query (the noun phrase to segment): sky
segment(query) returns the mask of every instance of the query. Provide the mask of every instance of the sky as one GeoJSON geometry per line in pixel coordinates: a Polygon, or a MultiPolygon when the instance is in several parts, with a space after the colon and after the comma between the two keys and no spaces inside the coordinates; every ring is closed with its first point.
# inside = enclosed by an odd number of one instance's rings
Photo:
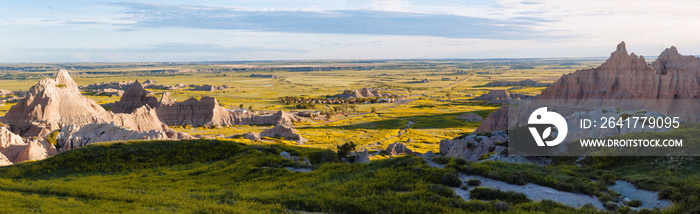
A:
{"type": "Polygon", "coordinates": [[[588,0],[584,1],[494,0],[363,0],[341,1],[317,0],[250,0],[226,1],[204,0],[197,1],[165,0],[130,2],[106,0],[81,1],[71,0],[0,0],[0,62],[160,62],[282,60],[352,59],[525,58],[605,57],[611,53],[619,42],[625,41],[629,52],[647,56],[657,56],[665,48],[675,45],[681,54],[700,56],[700,1],[684,0],[650,1],[642,0],[588,0]]]}

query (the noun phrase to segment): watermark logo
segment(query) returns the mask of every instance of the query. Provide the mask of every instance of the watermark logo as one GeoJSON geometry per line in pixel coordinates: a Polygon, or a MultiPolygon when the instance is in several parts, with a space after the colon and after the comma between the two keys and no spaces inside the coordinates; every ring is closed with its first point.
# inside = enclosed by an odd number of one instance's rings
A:
{"type": "Polygon", "coordinates": [[[559,144],[563,142],[566,137],[568,130],[568,126],[566,120],[560,114],[555,112],[547,111],[547,107],[541,107],[533,112],[530,116],[528,120],[528,128],[530,131],[538,146],[554,146],[559,144]],[[554,134],[552,128],[556,128],[556,134],[554,134]]]}

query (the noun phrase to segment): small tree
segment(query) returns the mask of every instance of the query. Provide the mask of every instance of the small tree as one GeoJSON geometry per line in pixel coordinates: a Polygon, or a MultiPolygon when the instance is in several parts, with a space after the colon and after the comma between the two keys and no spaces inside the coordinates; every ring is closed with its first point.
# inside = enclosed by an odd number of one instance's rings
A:
{"type": "Polygon", "coordinates": [[[244,109],[244,104],[240,104],[239,107],[240,109],[244,109]]]}
{"type": "Polygon", "coordinates": [[[371,113],[376,113],[376,107],[371,107],[371,113]]]}
{"type": "Polygon", "coordinates": [[[330,111],[326,111],[328,112],[325,112],[325,116],[326,120],[330,120],[332,117],[332,113],[330,111]]]}
{"type": "Polygon", "coordinates": [[[249,106],[248,110],[251,111],[253,111],[253,106],[251,106],[253,105],[249,106]]]}
{"type": "Polygon", "coordinates": [[[353,142],[347,142],[339,146],[337,146],[337,152],[338,158],[342,160],[342,159],[347,157],[347,155],[354,151],[356,147],[356,144],[353,142]]]}

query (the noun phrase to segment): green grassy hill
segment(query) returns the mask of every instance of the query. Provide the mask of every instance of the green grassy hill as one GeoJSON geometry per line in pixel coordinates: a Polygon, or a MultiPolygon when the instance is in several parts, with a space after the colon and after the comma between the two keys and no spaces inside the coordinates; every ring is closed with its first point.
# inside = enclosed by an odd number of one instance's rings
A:
{"type": "Polygon", "coordinates": [[[65,152],[46,160],[19,164],[0,168],[0,209],[4,213],[102,213],[106,212],[151,213],[279,213],[304,211],[330,213],[451,213],[496,212],[503,211],[515,213],[530,212],[564,213],[571,212],[597,212],[590,209],[576,209],[548,201],[539,202],[465,201],[454,194],[453,190],[444,184],[450,184],[448,175],[454,173],[454,169],[430,168],[423,159],[416,157],[403,157],[378,161],[368,164],[351,164],[338,162],[334,151],[277,145],[253,146],[230,141],[202,140],[115,143],[94,145],[65,152]],[[305,167],[279,155],[284,150],[295,156],[308,157],[314,165],[312,172],[291,172],[284,167],[305,167]]]}

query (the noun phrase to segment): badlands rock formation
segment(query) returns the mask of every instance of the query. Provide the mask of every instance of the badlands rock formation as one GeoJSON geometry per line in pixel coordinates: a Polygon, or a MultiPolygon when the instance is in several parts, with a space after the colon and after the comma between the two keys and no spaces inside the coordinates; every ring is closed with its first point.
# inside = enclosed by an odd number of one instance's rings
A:
{"type": "Polygon", "coordinates": [[[63,127],[59,132],[56,141],[60,146],[59,151],[65,151],[85,146],[89,144],[101,142],[127,141],[130,140],[160,140],[171,139],[165,131],[158,130],[144,131],[134,131],[112,123],[108,124],[91,124],[80,127],[75,125],[63,127]]]}
{"type": "Polygon", "coordinates": [[[257,141],[261,140],[260,134],[254,132],[250,132],[245,134],[244,133],[243,138],[248,139],[253,141],[257,141]]]}
{"type": "Polygon", "coordinates": [[[287,140],[295,141],[301,144],[302,144],[308,141],[308,140],[304,138],[294,129],[284,125],[276,125],[274,128],[265,130],[260,133],[260,137],[269,137],[273,138],[277,137],[281,137],[287,140]]]}
{"type": "Polygon", "coordinates": [[[136,80],[128,89],[123,95],[120,100],[113,105],[112,112],[117,113],[130,113],[134,112],[138,108],[144,106],[148,106],[151,108],[157,107],[159,100],[150,93],[144,89],[143,85],[136,80]]]}
{"type": "Polygon", "coordinates": [[[480,116],[473,113],[467,113],[465,114],[464,114],[457,116],[457,119],[465,120],[467,122],[472,122],[476,121],[479,122],[483,121],[483,118],[480,116]]]}
{"type": "Polygon", "coordinates": [[[37,136],[43,138],[52,131],[71,125],[81,126],[93,123],[108,123],[113,122],[120,126],[139,131],[156,130],[163,130],[162,124],[157,118],[155,112],[147,108],[136,111],[132,114],[115,114],[106,111],[99,105],[81,94],[76,84],[66,70],[61,69],[56,75],[56,79],[46,78],[31,88],[25,97],[9,110],[5,116],[0,118],[0,122],[9,125],[11,131],[25,137],[37,136]]]}
{"type": "Polygon", "coordinates": [[[183,125],[200,126],[204,125],[217,126],[246,125],[281,125],[290,126],[295,122],[299,122],[305,119],[298,116],[280,111],[274,114],[268,115],[258,115],[249,111],[244,112],[236,111],[230,111],[219,105],[216,99],[212,97],[203,97],[199,100],[191,98],[183,102],[175,102],[169,98],[168,94],[164,94],[156,110],[158,116],[163,123],[173,126],[185,126],[183,125]]]}
{"type": "Polygon", "coordinates": [[[348,99],[357,98],[377,97],[379,98],[384,97],[376,91],[372,91],[366,88],[362,88],[361,90],[357,90],[347,91],[341,94],[335,95],[335,97],[348,99]]]}
{"type": "MultiPolygon", "coordinates": [[[[96,83],[86,86],[81,86],[80,89],[88,92],[92,92],[96,95],[115,96],[123,96],[126,90],[137,81],[122,81],[122,82],[96,83]]],[[[141,84],[143,88],[148,88],[166,90],[176,90],[187,87],[186,85],[182,84],[178,84],[173,86],[169,85],[158,85],[156,81],[152,80],[146,80],[141,84]]]]}
{"type": "Polygon", "coordinates": [[[520,94],[510,93],[504,90],[492,90],[487,93],[473,99],[476,100],[486,100],[505,99],[523,99],[530,98],[531,96],[520,94]]]}
{"type": "Polygon", "coordinates": [[[508,105],[502,105],[501,107],[489,115],[479,126],[473,133],[479,133],[490,132],[498,130],[504,130],[508,129],[508,105]]]}
{"type": "Polygon", "coordinates": [[[0,89],[0,96],[3,96],[12,95],[12,91],[0,89]]]}
{"type": "MultiPolygon", "coordinates": [[[[642,56],[638,56],[634,53],[628,54],[625,43],[621,42],[606,62],[595,68],[580,70],[564,76],[543,91],[536,99],[560,100],[555,104],[564,104],[569,106],[594,107],[606,106],[632,110],[643,109],[663,113],[672,111],[676,113],[685,113],[689,115],[699,115],[696,108],[673,109],[675,105],[668,101],[660,101],[664,99],[672,99],[679,100],[700,98],[700,58],[692,56],[682,56],[675,47],[666,48],[653,63],[648,64],[642,56]],[[629,106],[625,99],[648,100],[641,105],[629,106]]],[[[476,131],[478,133],[506,129],[508,120],[505,106],[488,117],[476,131]]],[[[699,118],[689,118],[694,121],[699,118]]]]}
{"type": "Polygon", "coordinates": [[[386,149],[387,153],[391,155],[409,154],[413,154],[414,152],[406,147],[406,145],[402,143],[396,142],[394,143],[389,145],[386,149]]]}
{"type": "Polygon", "coordinates": [[[484,86],[522,86],[541,87],[546,87],[552,85],[549,83],[543,83],[529,79],[524,79],[526,80],[516,81],[497,81],[488,83],[484,86]]]}
{"type": "Polygon", "coordinates": [[[34,141],[27,143],[18,135],[14,134],[4,127],[0,127],[0,165],[9,165],[30,160],[39,160],[44,159],[57,153],[53,146],[39,141],[34,141]]]}
{"type": "Polygon", "coordinates": [[[204,85],[190,85],[192,88],[193,86],[192,90],[197,91],[221,91],[230,88],[228,85],[216,86],[206,84],[204,85]]]}
{"type": "Polygon", "coordinates": [[[456,138],[452,140],[444,140],[440,141],[440,153],[445,155],[445,156],[461,158],[472,161],[479,161],[483,155],[491,152],[498,146],[497,150],[502,152],[505,148],[505,146],[496,144],[502,143],[507,141],[507,134],[503,131],[499,132],[495,132],[491,137],[471,135],[461,138],[456,138]]]}

